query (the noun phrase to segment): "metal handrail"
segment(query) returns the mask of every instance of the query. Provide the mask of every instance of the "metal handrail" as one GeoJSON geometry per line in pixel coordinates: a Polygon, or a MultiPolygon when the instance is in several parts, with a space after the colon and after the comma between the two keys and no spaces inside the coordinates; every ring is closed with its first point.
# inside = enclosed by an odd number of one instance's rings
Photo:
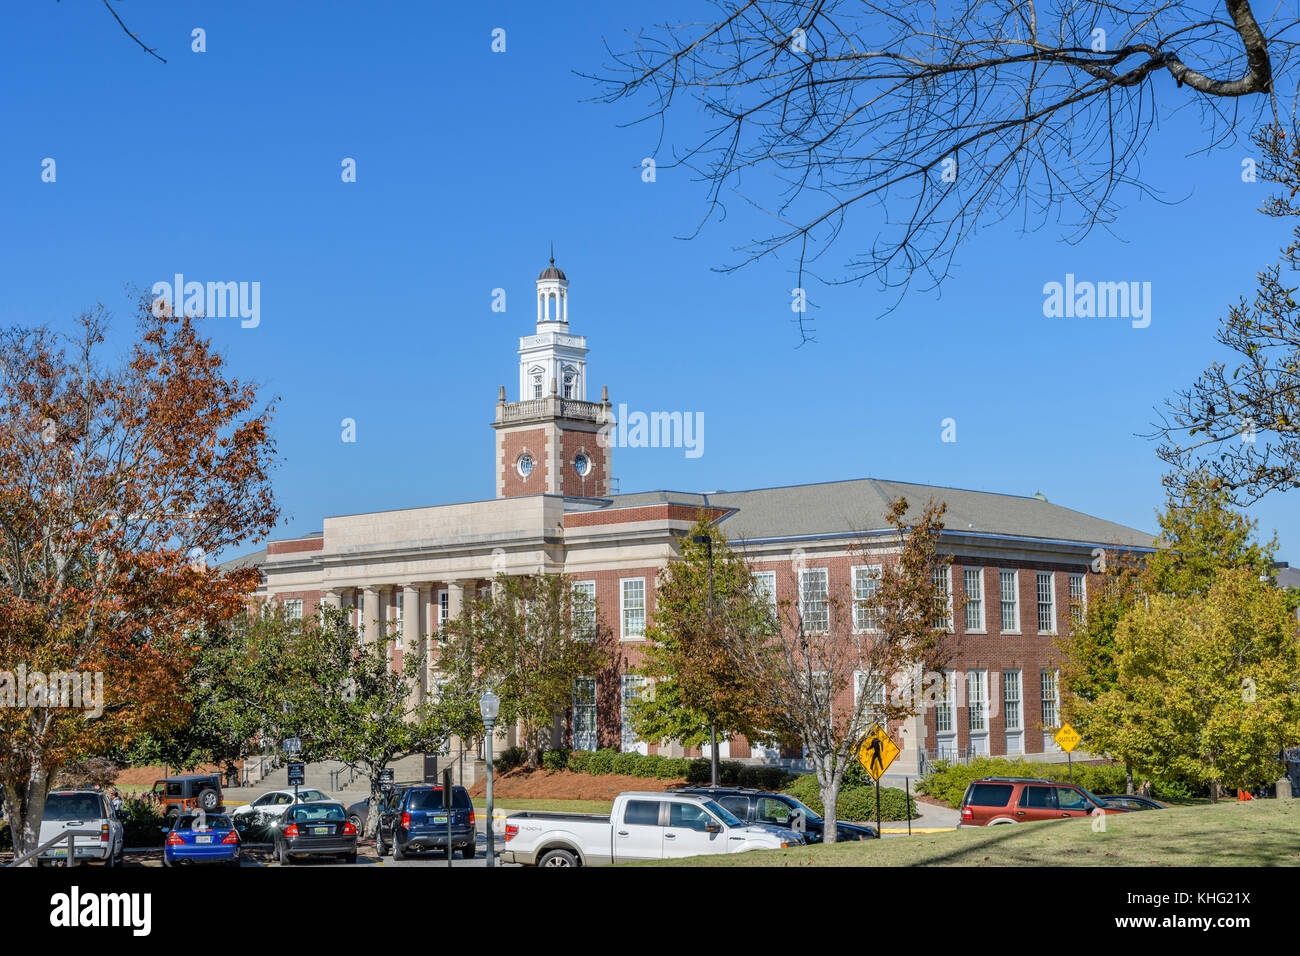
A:
{"type": "Polygon", "coordinates": [[[17,866],[36,856],[64,840],[68,842],[68,865],[73,866],[77,865],[75,858],[75,838],[81,836],[98,838],[102,837],[102,830],[73,830],[65,831],[36,848],[5,865],[9,867],[17,866]]]}

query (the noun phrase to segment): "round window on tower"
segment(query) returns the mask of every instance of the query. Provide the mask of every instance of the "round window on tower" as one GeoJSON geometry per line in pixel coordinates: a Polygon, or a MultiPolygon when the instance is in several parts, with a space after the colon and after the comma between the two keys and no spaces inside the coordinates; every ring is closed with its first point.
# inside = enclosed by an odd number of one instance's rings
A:
{"type": "Polygon", "coordinates": [[[574,460],[574,466],[578,475],[585,477],[591,472],[591,462],[589,457],[585,454],[579,453],[574,460]]]}
{"type": "Polygon", "coordinates": [[[528,453],[524,453],[519,456],[516,463],[517,470],[521,477],[528,478],[532,471],[534,464],[532,456],[528,453]]]}

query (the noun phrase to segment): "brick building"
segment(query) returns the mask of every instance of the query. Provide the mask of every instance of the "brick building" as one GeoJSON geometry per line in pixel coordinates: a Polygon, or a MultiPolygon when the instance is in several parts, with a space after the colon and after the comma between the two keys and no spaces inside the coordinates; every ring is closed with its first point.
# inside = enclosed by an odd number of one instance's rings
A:
{"type": "MultiPolygon", "coordinates": [[[[627,701],[643,691],[640,679],[628,672],[640,661],[646,622],[654,617],[656,574],[679,553],[678,539],[704,509],[782,600],[833,595],[847,602],[870,592],[873,571],[898,546],[884,519],[890,500],[900,495],[919,505],[932,498],[948,504],[942,548],[954,558],[945,586],[959,609],[952,623],[959,649],[939,705],[891,729],[904,748],[896,769],[915,772],[925,755],[1022,753],[1052,759],[1059,702],[1054,644],[1086,597],[1097,548],[1150,549],[1153,536],[1051,503],[1041,496],[1025,497],[868,479],[718,493],[660,491],[626,494],[612,492],[612,453],[603,437],[616,424],[606,388],[599,402],[587,401],[587,339],[569,332],[567,276],[551,262],[537,279],[537,331],[519,339],[518,401],[509,401],[502,386],[495,408],[494,498],[479,501],[325,518],[320,533],[270,543],[253,559],[263,567],[263,596],[288,603],[296,613],[313,614],[321,603],[349,609],[368,640],[379,637],[382,621],[398,625],[408,640],[424,641],[497,574],[561,571],[595,596],[598,613],[618,638],[618,651],[604,671],[578,682],[571,711],[556,718],[556,743],[576,748],[617,747],[682,755],[679,744],[637,741],[623,720],[627,701]]],[[[763,751],[737,738],[719,745],[724,757],[797,760],[800,754],[763,751]]],[[[435,686],[432,671],[421,694],[435,686]]]]}

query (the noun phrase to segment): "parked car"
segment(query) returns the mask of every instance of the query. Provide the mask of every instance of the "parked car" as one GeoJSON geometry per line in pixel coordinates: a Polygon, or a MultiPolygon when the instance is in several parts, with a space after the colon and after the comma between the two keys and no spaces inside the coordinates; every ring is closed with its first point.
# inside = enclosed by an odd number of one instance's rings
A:
{"type": "Polygon", "coordinates": [[[274,851],[281,865],[289,865],[295,856],[340,856],[348,863],[355,863],[357,855],[357,830],[347,818],[347,811],[340,802],[323,802],[300,803],[288,808],[284,818],[284,825],[276,832],[274,851]]]}
{"type": "MultiPolygon", "coordinates": [[[[39,834],[39,843],[43,844],[66,831],[96,831],[98,836],[79,836],[73,838],[74,861],[95,860],[113,868],[121,863],[124,849],[124,830],[104,793],[96,790],[55,790],[48,795],[39,834]]],[[[37,858],[37,863],[68,862],[68,848],[65,841],[44,851],[37,858]]]]}
{"type": "Polygon", "coordinates": [[[165,828],[163,864],[168,867],[184,864],[221,864],[234,867],[239,867],[242,847],[240,833],[243,828],[236,825],[228,815],[184,812],[177,818],[171,829],[165,828]]]}
{"type": "Polygon", "coordinates": [[[164,778],[155,781],[151,795],[162,807],[167,816],[176,817],[186,810],[202,810],[207,814],[225,811],[222,790],[221,776],[217,774],[187,775],[164,778]]]}
{"type": "Polygon", "coordinates": [[[1106,806],[1105,802],[1079,785],[1032,778],[989,777],[970,782],[961,804],[959,826],[980,826],[1039,821],[1086,816],[1100,810],[1104,813],[1124,813],[1127,809],[1106,806]]]}
{"type": "MultiPolygon", "coordinates": [[[[248,804],[236,808],[232,815],[236,823],[243,823],[253,826],[278,826],[283,819],[286,811],[296,801],[293,787],[266,792],[248,804]]],[[[329,795],[317,789],[299,787],[297,803],[318,802],[335,802],[329,795]]]]}
{"type": "Polygon", "coordinates": [[[1134,811],[1158,809],[1167,809],[1167,805],[1150,798],[1137,795],[1103,795],[1099,798],[1105,805],[1108,810],[1113,808],[1134,811]]]}
{"type": "Polygon", "coordinates": [[[381,857],[390,851],[396,861],[402,859],[409,853],[438,850],[448,853],[458,850],[464,859],[475,857],[477,836],[475,813],[467,790],[460,786],[452,787],[450,807],[444,798],[442,786],[423,785],[408,787],[385,805],[376,837],[376,851],[381,857]]]}
{"type": "MultiPolygon", "coordinates": [[[[806,843],[823,843],[825,820],[800,801],[788,794],[743,788],[688,787],[676,792],[705,794],[711,797],[746,823],[782,831],[796,830],[806,843]]],[[[879,838],[879,834],[874,827],[837,821],[837,842],[848,842],[879,838]]]]}
{"type": "Polygon", "coordinates": [[[506,817],[502,861],[527,865],[569,867],[781,848],[802,844],[797,833],[749,825],[707,795],[676,792],[627,792],[616,797],[611,815],[526,812],[506,817]]]}

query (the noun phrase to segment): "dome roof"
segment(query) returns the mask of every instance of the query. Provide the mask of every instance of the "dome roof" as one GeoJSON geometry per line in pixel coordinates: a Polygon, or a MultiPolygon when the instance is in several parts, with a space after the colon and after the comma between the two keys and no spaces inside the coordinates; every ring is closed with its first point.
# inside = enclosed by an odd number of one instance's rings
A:
{"type": "Polygon", "coordinates": [[[554,259],[551,257],[549,266],[540,272],[538,280],[555,279],[567,281],[567,277],[563,271],[555,266],[554,259]]]}

